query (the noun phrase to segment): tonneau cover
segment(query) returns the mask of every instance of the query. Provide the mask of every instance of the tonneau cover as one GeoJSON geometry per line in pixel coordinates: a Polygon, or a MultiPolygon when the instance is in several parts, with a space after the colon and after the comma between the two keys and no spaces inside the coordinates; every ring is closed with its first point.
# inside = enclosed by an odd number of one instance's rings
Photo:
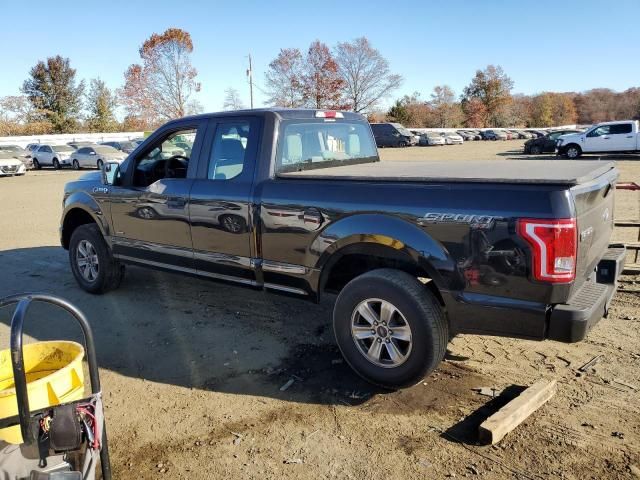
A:
{"type": "Polygon", "coordinates": [[[574,185],[586,183],[615,168],[615,163],[598,161],[544,160],[513,160],[511,161],[453,161],[449,162],[439,161],[388,161],[306,170],[298,172],[282,173],[278,176],[285,178],[295,177],[319,179],[329,179],[389,181],[462,182],[497,183],[550,184],[574,185]]]}

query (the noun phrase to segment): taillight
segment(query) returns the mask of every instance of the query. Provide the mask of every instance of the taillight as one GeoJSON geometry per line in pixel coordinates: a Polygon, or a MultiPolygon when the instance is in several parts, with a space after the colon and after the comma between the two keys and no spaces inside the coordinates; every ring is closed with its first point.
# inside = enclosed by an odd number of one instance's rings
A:
{"type": "Polygon", "coordinates": [[[553,283],[565,283],[573,281],[575,277],[577,250],[577,231],[575,219],[556,219],[552,220],[540,219],[519,219],[517,224],[518,234],[528,242],[532,248],[533,275],[536,280],[553,283]]]}

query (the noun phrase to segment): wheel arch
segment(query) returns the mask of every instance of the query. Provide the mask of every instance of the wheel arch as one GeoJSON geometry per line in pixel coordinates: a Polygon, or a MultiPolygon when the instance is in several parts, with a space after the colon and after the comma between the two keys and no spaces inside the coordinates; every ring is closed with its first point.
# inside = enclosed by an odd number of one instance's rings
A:
{"type": "Polygon", "coordinates": [[[68,249],[71,237],[76,228],[82,225],[94,223],[98,226],[103,236],[106,236],[109,230],[109,226],[99,206],[95,200],[84,192],[78,192],[67,198],[62,218],[60,232],[61,243],[64,249],[68,249]]]}
{"type": "Polygon", "coordinates": [[[338,291],[353,278],[369,271],[381,268],[395,268],[429,280],[426,284],[433,290],[439,300],[443,303],[442,291],[449,290],[450,277],[455,271],[455,262],[446,249],[419,227],[400,218],[375,214],[365,214],[346,218],[331,225],[317,237],[312,246],[312,250],[321,251],[316,267],[320,271],[319,292],[328,291],[338,291]]]}

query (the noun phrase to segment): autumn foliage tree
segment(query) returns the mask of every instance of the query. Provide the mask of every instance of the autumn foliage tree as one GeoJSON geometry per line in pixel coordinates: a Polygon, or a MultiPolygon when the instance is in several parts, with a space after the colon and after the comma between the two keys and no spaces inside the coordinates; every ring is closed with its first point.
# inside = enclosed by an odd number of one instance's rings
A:
{"type": "Polygon", "coordinates": [[[151,35],[139,49],[141,64],[132,64],[125,73],[125,83],[120,93],[122,102],[129,117],[141,119],[149,126],[171,119],[194,113],[202,109],[193,96],[200,90],[200,84],[196,81],[197,70],[192,66],[190,56],[193,50],[193,44],[189,32],[176,28],[169,28],[164,33],[151,35]]]}
{"type": "Polygon", "coordinates": [[[303,56],[299,49],[295,48],[281,49],[278,55],[268,66],[265,76],[265,80],[266,92],[269,97],[267,101],[270,105],[288,108],[296,108],[305,105],[303,85],[303,79],[304,67],[303,56]]]}
{"type": "Polygon", "coordinates": [[[45,61],[40,61],[30,70],[28,79],[23,83],[22,90],[35,110],[35,115],[39,121],[45,121],[51,123],[53,132],[58,133],[63,133],[72,131],[77,127],[79,114],[82,108],[82,96],[84,89],[84,82],[76,83],[76,70],[71,68],[69,59],[59,55],[49,58],[45,61]]]}
{"type": "MultiPolygon", "coordinates": [[[[504,126],[506,109],[511,101],[511,93],[514,83],[504,72],[500,66],[489,65],[483,70],[477,70],[470,84],[464,88],[463,95],[463,100],[467,102],[473,99],[479,100],[484,106],[484,113],[486,120],[487,126],[504,126]]],[[[479,112],[474,103],[473,109],[479,112]]]]}
{"type": "Polygon", "coordinates": [[[338,72],[338,66],[327,45],[316,39],[309,47],[305,61],[303,78],[303,88],[305,103],[309,108],[326,109],[339,109],[343,108],[342,97],[342,90],[345,82],[340,76],[338,72]]]}

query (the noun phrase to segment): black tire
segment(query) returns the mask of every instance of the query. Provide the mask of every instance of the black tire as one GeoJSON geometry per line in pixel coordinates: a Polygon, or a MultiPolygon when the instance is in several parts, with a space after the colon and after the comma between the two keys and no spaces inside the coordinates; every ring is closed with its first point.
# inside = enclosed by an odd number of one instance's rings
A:
{"type": "Polygon", "coordinates": [[[99,228],[96,224],[87,224],[77,227],[72,233],[69,246],[69,257],[71,269],[76,280],[82,289],[90,293],[97,294],[101,294],[118,288],[124,276],[125,267],[112,256],[111,252],[102,235],[99,228]],[[98,262],[97,275],[92,281],[88,280],[82,273],[78,264],[79,246],[83,241],[88,242],[93,248],[97,257],[98,262]]]}
{"type": "Polygon", "coordinates": [[[98,159],[97,162],[97,168],[98,170],[102,170],[102,168],[104,164],[102,160],[100,159],[98,159]]]}
{"type": "Polygon", "coordinates": [[[60,169],[60,164],[58,160],[59,159],[54,158],[52,161],[53,168],[56,170],[60,169]]]}
{"type": "MultiPolygon", "coordinates": [[[[359,276],[347,284],[340,293],[335,304],[333,315],[334,331],[337,343],[346,361],[356,373],[370,383],[389,389],[403,388],[414,385],[435,369],[444,357],[449,337],[448,323],[442,307],[431,291],[414,277],[402,271],[391,269],[377,269],[359,276]],[[372,339],[369,345],[366,340],[356,341],[352,333],[352,326],[359,305],[370,300],[388,302],[400,312],[400,319],[410,327],[410,349],[405,352],[406,359],[398,365],[379,366],[371,361],[363,350],[377,341],[378,337],[372,339]]],[[[389,333],[390,328],[385,332],[383,326],[383,331],[377,330],[378,335],[389,333]]],[[[387,356],[390,351],[386,348],[387,356]]],[[[369,328],[365,323],[365,330],[369,328]]]]}
{"type": "Polygon", "coordinates": [[[574,160],[578,158],[582,155],[582,151],[580,146],[575,144],[570,144],[565,147],[564,152],[564,156],[569,159],[574,160]]]}
{"type": "Polygon", "coordinates": [[[537,155],[542,154],[542,149],[540,146],[536,145],[535,145],[531,147],[530,152],[533,155],[537,155]]]}
{"type": "Polygon", "coordinates": [[[77,159],[74,159],[72,163],[73,169],[75,170],[79,170],[80,168],[79,163],[77,159]]]}
{"type": "Polygon", "coordinates": [[[37,159],[33,159],[33,169],[38,170],[42,169],[41,168],[41,166],[38,160],[37,159]]]}

